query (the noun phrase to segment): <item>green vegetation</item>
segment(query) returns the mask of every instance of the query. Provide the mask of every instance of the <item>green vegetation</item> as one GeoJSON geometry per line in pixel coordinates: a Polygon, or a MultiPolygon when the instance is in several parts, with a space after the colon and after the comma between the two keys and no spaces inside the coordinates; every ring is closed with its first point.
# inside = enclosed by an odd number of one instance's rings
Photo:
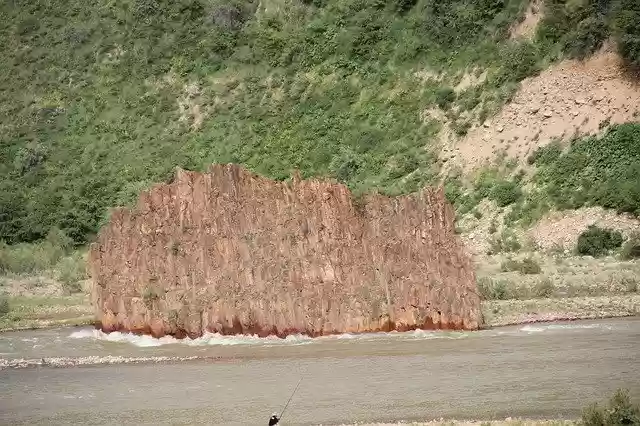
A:
{"type": "Polygon", "coordinates": [[[537,171],[536,181],[555,206],[561,209],[579,208],[585,205],[594,205],[640,215],[640,142],[640,123],[627,123],[611,127],[602,137],[587,137],[573,141],[566,153],[560,153],[557,143],[541,148],[534,154],[537,171]]]}
{"type": "Polygon", "coordinates": [[[513,231],[509,229],[504,229],[500,235],[491,237],[489,242],[490,244],[490,248],[487,254],[494,254],[503,253],[516,252],[522,248],[522,246],[517,237],[513,231]]]}
{"type": "Polygon", "coordinates": [[[24,243],[9,245],[0,241],[0,275],[17,277],[28,275],[48,277],[59,281],[62,285],[65,292],[70,293],[76,293],[82,290],[81,283],[86,277],[84,257],[83,251],[74,249],[72,240],[57,228],[53,228],[43,240],[32,244],[24,243]]]}
{"type": "MultiPolygon", "coordinates": [[[[538,149],[527,158],[527,163],[535,168],[531,187],[525,191],[521,187],[519,174],[510,179],[505,176],[505,172],[495,168],[484,170],[472,186],[466,188],[455,180],[448,181],[447,194],[460,215],[468,212],[483,198],[493,199],[500,208],[510,206],[504,217],[504,224],[508,227],[515,225],[528,226],[534,223],[553,208],[561,210],[578,208],[586,206],[598,206],[640,217],[640,138],[640,123],[627,123],[611,126],[601,137],[589,136],[572,140],[565,148],[559,139],[538,149]]],[[[494,252],[502,251],[498,245],[494,252]]]]}
{"type": "Polygon", "coordinates": [[[507,282],[500,280],[495,280],[488,278],[478,279],[478,289],[483,300],[505,300],[510,298],[507,289],[507,282]]]}
{"type": "Polygon", "coordinates": [[[62,229],[79,245],[90,241],[112,206],[129,204],[140,190],[169,176],[175,166],[199,171],[212,162],[234,162],[276,179],[286,178],[295,167],[305,176],[333,175],[357,191],[377,190],[391,194],[410,192],[433,180],[437,167],[429,147],[441,123],[420,116],[428,105],[450,107],[453,103],[495,111],[513,90],[506,87],[537,69],[521,59],[537,61],[528,48],[508,40],[508,27],[524,10],[525,0],[484,1],[458,0],[441,1],[348,0],[304,1],[240,2],[233,0],[127,0],[101,5],[77,1],[58,3],[14,0],[0,6],[5,57],[0,66],[0,145],[0,238],[11,244],[42,239],[53,226],[62,229]],[[471,65],[489,71],[484,86],[456,93],[450,88],[471,65]],[[442,74],[442,81],[417,76],[423,71],[442,74]]]}
{"type": "Polygon", "coordinates": [[[621,251],[621,257],[623,260],[640,259],[640,233],[632,234],[623,245],[621,251]]]}
{"type": "Polygon", "coordinates": [[[598,49],[608,37],[613,36],[618,46],[618,50],[623,59],[632,67],[640,67],[640,28],[638,24],[640,20],[640,8],[636,0],[545,0],[546,13],[537,31],[537,39],[542,44],[554,44],[571,57],[584,58],[598,49]]]}
{"type": "Polygon", "coordinates": [[[533,275],[541,273],[541,268],[538,262],[534,259],[530,257],[527,257],[521,260],[508,259],[502,263],[501,268],[502,272],[511,272],[515,271],[520,273],[524,275],[533,275]]]}
{"type": "Polygon", "coordinates": [[[609,229],[605,229],[594,226],[591,226],[579,235],[576,248],[577,253],[583,255],[588,255],[594,257],[599,257],[606,254],[613,249],[619,248],[622,244],[623,238],[620,232],[609,229]]]}
{"type": "Polygon", "coordinates": [[[0,273],[14,273],[16,274],[38,272],[48,270],[55,266],[64,256],[69,254],[72,247],[72,242],[63,232],[55,228],[50,230],[45,239],[34,245],[28,244],[17,244],[9,247],[5,242],[0,242],[0,273]]]}
{"type": "Polygon", "coordinates": [[[618,389],[608,402],[607,406],[603,407],[596,403],[589,405],[583,412],[581,420],[581,424],[585,426],[615,426],[636,425],[640,424],[640,406],[633,404],[627,390],[622,389],[618,389]]]}
{"type": "Polygon", "coordinates": [[[9,301],[7,296],[0,294],[0,317],[2,317],[6,315],[11,311],[9,301]]]}
{"type": "Polygon", "coordinates": [[[533,293],[536,297],[541,298],[547,298],[552,296],[556,289],[552,281],[548,278],[544,278],[535,285],[533,289],[533,293]]]}
{"type": "Polygon", "coordinates": [[[553,296],[557,288],[550,279],[546,277],[541,279],[532,285],[525,283],[512,281],[507,279],[482,277],[478,281],[478,289],[483,300],[527,300],[537,298],[548,298],[553,296]]]}
{"type": "MultiPolygon", "coordinates": [[[[42,240],[54,226],[64,231],[77,246],[89,242],[114,205],[129,205],[143,188],[168,178],[176,166],[199,171],[212,162],[235,162],[275,179],[286,179],[293,168],[299,168],[304,177],[333,175],[357,192],[378,191],[389,194],[407,193],[433,181],[439,167],[430,148],[441,123],[423,114],[428,108],[442,109],[458,134],[465,134],[473,120],[482,120],[499,108],[514,92],[514,83],[539,71],[562,50],[573,52],[568,40],[578,39],[580,51],[590,52],[610,32],[620,40],[621,51],[631,64],[638,59],[637,8],[633,0],[597,3],[549,1],[558,12],[547,20],[534,42],[509,40],[509,26],[525,12],[527,0],[316,0],[270,1],[204,0],[125,0],[97,5],[76,0],[64,3],[16,0],[2,3],[0,31],[5,55],[0,66],[0,239],[10,244],[42,240]],[[487,79],[477,87],[453,90],[465,72],[487,71],[487,79]]],[[[503,206],[519,202],[522,195],[518,181],[499,181],[487,195],[503,206]]],[[[460,201],[465,208],[472,209],[476,196],[460,201]]]]}
{"type": "Polygon", "coordinates": [[[9,296],[0,294],[0,330],[25,328],[40,327],[48,325],[83,325],[90,324],[93,319],[93,310],[89,302],[89,297],[84,294],[75,294],[61,297],[43,296],[9,296]]]}

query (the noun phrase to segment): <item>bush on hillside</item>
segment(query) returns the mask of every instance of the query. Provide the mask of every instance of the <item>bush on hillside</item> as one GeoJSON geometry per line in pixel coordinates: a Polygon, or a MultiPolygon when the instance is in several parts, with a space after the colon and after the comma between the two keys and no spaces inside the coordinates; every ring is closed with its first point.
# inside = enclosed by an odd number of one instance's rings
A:
{"type": "Polygon", "coordinates": [[[497,77],[497,80],[502,83],[510,81],[519,81],[528,77],[538,74],[541,69],[540,66],[541,53],[538,47],[534,44],[527,41],[508,44],[502,51],[503,64],[500,72],[497,77]]]}
{"type": "Polygon", "coordinates": [[[0,240],[0,273],[12,273],[17,274],[38,272],[48,270],[54,268],[59,261],[73,249],[72,240],[61,230],[54,228],[47,235],[45,239],[37,243],[32,244],[28,243],[21,243],[13,245],[9,245],[0,240]]]}
{"type": "Polygon", "coordinates": [[[602,15],[590,16],[578,23],[574,31],[571,32],[564,42],[564,48],[570,57],[581,59],[585,58],[600,48],[609,35],[610,31],[602,15]]]}
{"type": "Polygon", "coordinates": [[[58,278],[62,284],[64,290],[70,294],[78,293],[82,291],[81,281],[86,278],[86,272],[84,259],[77,253],[72,256],[66,257],[60,260],[56,266],[58,270],[58,278]]]}
{"type": "Polygon", "coordinates": [[[538,262],[534,259],[530,257],[526,257],[520,262],[520,266],[519,271],[523,274],[529,275],[534,274],[540,274],[542,270],[538,262]]]}
{"type": "Polygon", "coordinates": [[[581,255],[588,255],[594,257],[599,257],[605,255],[611,250],[618,248],[622,245],[623,238],[620,232],[614,230],[601,228],[592,225],[586,230],[581,233],[578,239],[577,246],[577,252],[581,255]]]}
{"type": "Polygon", "coordinates": [[[527,164],[532,165],[542,166],[550,164],[557,160],[562,153],[562,148],[559,141],[555,140],[547,145],[541,147],[537,149],[527,158],[527,164]]]}
{"type": "Polygon", "coordinates": [[[637,0],[618,0],[614,9],[613,29],[619,52],[630,67],[636,71],[640,70],[640,6],[637,0]]]}
{"type": "Polygon", "coordinates": [[[541,268],[538,262],[534,259],[530,257],[527,257],[519,261],[511,259],[504,261],[501,265],[501,270],[504,272],[518,272],[524,275],[538,274],[541,273],[541,268]]]}
{"type": "Polygon", "coordinates": [[[499,207],[504,207],[513,203],[517,201],[522,195],[522,190],[518,182],[512,181],[503,180],[496,183],[491,190],[489,194],[489,198],[495,201],[499,207]]]}
{"type": "Polygon", "coordinates": [[[618,389],[608,402],[608,406],[602,407],[597,403],[592,404],[583,410],[581,421],[582,425],[587,426],[619,426],[636,425],[640,424],[640,406],[632,404],[628,390],[618,389]]]}
{"type": "Polygon", "coordinates": [[[546,277],[536,283],[533,289],[533,293],[535,297],[542,298],[550,298],[554,293],[556,288],[550,278],[546,277]]]}
{"type": "Polygon", "coordinates": [[[512,231],[508,229],[504,229],[499,236],[493,235],[492,236],[489,241],[490,247],[486,254],[490,254],[489,255],[501,253],[505,253],[516,252],[520,250],[522,246],[518,239],[517,235],[512,231]]]}
{"type": "Polygon", "coordinates": [[[608,37],[611,31],[607,23],[611,2],[607,0],[587,0],[578,2],[566,0],[545,0],[545,14],[537,30],[537,38],[544,43],[558,43],[570,57],[583,58],[596,51],[608,37]]]}
{"type": "Polygon", "coordinates": [[[624,260],[640,259],[640,234],[634,234],[628,238],[623,245],[621,251],[621,258],[624,260]]]}
{"type": "Polygon", "coordinates": [[[490,278],[484,277],[478,280],[477,284],[480,295],[483,300],[505,300],[509,298],[507,287],[507,282],[500,280],[494,280],[490,278]]]}
{"type": "Polygon", "coordinates": [[[537,39],[543,43],[548,44],[558,43],[569,56],[579,58],[584,58],[599,49],[607,38],[613,35],[620,54],[627,64],[636,69],[640,68],[640,7],[637,0],[584,0],[580,1],[560,0],[545,0],[546,13],[537,30],[537,39]]]}
{"type": "Polygon", "coordinates": [[[10,306],[8,298],[6,295],[0,294],[0,317],[7,315],[10,311],[10,306]]]}
{"type": "Polygon", "coordinates": [[[447,109],[450,105],[452,103],[456,100],[456,94],[451,87],[441,87],[436,92],[436,102],[439,107],[443,109],[447,109]]]}
{"type": "Polygon", "coordinates": [[[457,213],[462,215],[467,213],[474,209],[474,207],[478,204],[479,200],[476,196],[469,194],[465,189],[459,178],[456,177],[447,179],[444,186],[446,199],[454,206],[457,213]]]}
{"type": "Polygon", "coordinates": [[[640,215],[640,142],[640,123],[626,123],[613,126],[601,137],[586,137],[573,141],[567,152],[557,155],[556,148],[552,148],[555,152],[546,151],[539,154],[535,162],[537,167],[535,180],[541,185],[543,191],[557,208],[577,208],[587,205],[596,205],[618,211],[640,215]]]}
{"type": "MultiPolygon", "coordinates": [[[[582,52],[594,49],[614,21],[616,38],[624,56],[631,64],[638,51],[635,0],[622,0],[612,13],[606,0],[547,0],[554,13],[546,13],[539,39],[516,43],[507,36],[513,23],[523,13],[525,1],[427,0],[308,0],[279,2],[275,8],[255,0],[147,0],[114,2],[103,8],[78,0],[63,2],[21,1],[0,3],[3,25],[0,32],[7,45],[0,67],[0,103],[8,106],[0,116],[0,239],[12,245],[43,240],[51,228],[58,227],[78,245],[86,244],[98,230],[111,206],[131,204],[140,189],[163,179],[177,166],[190,170],[203,170],[212,162],[234,162],[271,178],[283,180],[297,167],[305,177],[332,175],[352,188],[389,194],[407,193],[438,179],[431,145],[425,147],[425,141],[435,141],[439,126],[421,119],[421,112],[438,104],[455,111],[480,107],[483,118],[496,110],[514,94],[520,79],[536,73],[541,65],[555,58],[555,47],[571,48],[574,39],[582,52]],[[488,81],[457,96],[452,89],[437,86],[474,68],[488,71],[488,81]],[[448,76],[443,83],[407,77],[424,69],[448,76]]],[[[630,171],[621,179],[613,174],[594,186],[585,199],[579,199],[575,186],[556,184],[555,200],[570,200],[571,205],[593,202],[626,211],[637,208],[640,192],[630,171]]],[[[501,204],[513,203],[515,187],[493,193],[501,204]]],[[[463,194],[456,208],[469,211],[480,198],[463,194]]],[[[468,130],[468,121],[456,120],[454,129],[460,136],[468,130]]],[[[616,159],[622,171],[631,166],[616,159]]]]}

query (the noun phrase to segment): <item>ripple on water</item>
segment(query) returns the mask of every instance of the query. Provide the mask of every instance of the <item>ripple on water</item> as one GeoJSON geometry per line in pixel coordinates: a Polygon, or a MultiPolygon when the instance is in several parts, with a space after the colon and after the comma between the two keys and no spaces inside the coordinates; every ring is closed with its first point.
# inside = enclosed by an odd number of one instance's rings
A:
{"type": "Polygon", "coordinates": [[[72,332],[69,337],[76,339],[88,339],[130,344],[139,347],[150,347],[177,344],[192,346],[221,346],[244,345],[260,345],[264,346],[281,345],[299,345],[310,344],[325,341],[360,341],[384,339],[426,340],[431,339],[459,339],[468,337],[472,333],[464,332],[430,331],[418,330],[407,332],[388,332],[353,334],[348,333],[314,338],[304,335],[290,335],[285,338],[280,338],[276,336],[271,336],[262,338],[255,335],[241,335],[227,336],[216,333],[206,333],[202,336],[194,339],[189,338],[179,339],[169,336],[157,338],[147,335],[140,335],[118,332],[105,333],[100,330],[92,329],[85,329],[72,332]]]}
{"type": "Polygon", "coordinates": [[[92,329],[85,329],[71,333],[69,337],[77,339],[88,339],[130,344],[140,347],[150,347],[174,344],[180,344],[190,346],[213,346],[248,345],[255,344],[262,345],[285,344],[303,344],[310,343],[312,339],[306,336],[298,335],[292,336],[282,339],[275,336],[263,338],[256,336],[249,335],[235,336],[226,336],[215,333],[206,333],[202,336],[195,339],[187,338],[181,339],[177,339],[171,336],[165,336],[158,339],[148,335],[138,335],[130,333],[115,332],[105,333],[100,330],[92,329]]]}
{"type": "Polygon", "coordinates": [[[611,325],[598,323],[568,323],[563,324],[553,323],[545,324],[540,323],[526,325],[513,329],[502,330],[498,329],[471,332],[453,331],[439,331],[417,330],[406,332],[385,332],[354,334],[348,333],[311,338],[305,335],[290,335],[285,338],[280,338],[276,336],[262,337],[255,335],[235,335],[231,336],[214,333],[206,333],[202,336],[194,339],[189,338],[179,339],[169,336],[157,338],[147,335],[138,335],[130,333],[116,332],[106,333],[96,329],[84,329],[72,332],[68,337],[76,339],[86,339],[129,344],[139,347],[153,347],[176,344],[190,346],[219,346],[252,345],[270,346],[279,345],[303,345],[328,341],[366,341],[384,339],[419,340],[442,339],[462,339],[474,336],[486,337],[526,333],[527,334],[537,333],[554,330],[612,329],[611,325]]]}
{"type": "Polygon", "coordinates": [[[551,323],[547,324],[525,325],[518,330],[528,333],[532,333],[543,332],[549,330],[576,330],[599,329],[611,330],[614,328],[610,325],[606,324],[594,323],[590,324],[578,323],[562,324],[551,323]]]}

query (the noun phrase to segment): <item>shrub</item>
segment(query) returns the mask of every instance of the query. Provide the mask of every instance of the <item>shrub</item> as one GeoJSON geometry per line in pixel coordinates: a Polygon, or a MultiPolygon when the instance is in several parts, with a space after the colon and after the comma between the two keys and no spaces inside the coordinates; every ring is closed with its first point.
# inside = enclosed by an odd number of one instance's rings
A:
{"type": "Polygon", "coordinates": [[[71,239],[62,231],[54,227],[41,242],[33,243],[21,243],[13,245],[8,245],[0,240],[0,272],[21,274],[24,273],[41,272],[53,268],[60,259],[73,248],[71,239]]]}
{"type": "Polygon", "coordinates": [[[487,254],[507,253],[512,252],[516,252],[522,248],[516,234],[512,231],[506,229],[498,236],[492,236],[490,240],[490,248],[487,254]]]}
{"type": "Polygon", "coordinates": [[[442,87],[437,90],[435,94],[436,98],[436,102],[439,107],[443,109],[449,108],[447,107],[456,100],[456,94],[454,90],[450,87],[442,87]]]}
{"type": "Polygon", "coordinates": [[[499,280],[495,281],[489,278],[480,278],[477,283],[479,292],[483,300],[503,300],[508,299],[507,284],[505,281],[499,280]]]}
{"type": "Polygon", "coordinates": [[[606,228],[605,229],[592,225],[589,228],[581,233],[578,239],[577,246],[577,252],[581,255],[588,255],[594,257],[599,257],[605,254],[611,250],[620,247],[622,244],[623,238],[620,232],[606,228]]]}
{"type": "Polygon", "coordinates": [[[624,285],[624,291],[627,293],[634,293],[638,292],[639,287],[637,278],[623,278],[622,281],[624,285]]]}
{"type": "Polygon", "coordinates": [[[579,23],[573,32],[571,36],[566,39],[564,43],[564,49],[570,57],[582,59],[588,56],[601,47],[603,43],[609,35],[609,29],[601,16],[590,16],[579,23]]]}
{"type": "Polygon", "coordinates": [[[520,186],[517,182],[513,181],[505,181],[498,181],[491,190],[489,195],[500,207],[504,207],[513,203],[517,201],[522,195],[522,190],[520,186]]]}
{"type": "Polygon", "coordinates": [[[66,257],[60,260],[60,262],[55,266],[58,271],[58,278],[61,282],[64,290],[71,294],[81,292],[82,290],[81,281],[86,278],[85,262],[81,255],[78,253],[73,256],[66,257]]]}
{"type": "Polygon", "coordinates": [[[618,389],[610,399],[608,403],[608,407],[600,407],[598,403],[593,403],[583,410],[581,422],[584,426],[612,426],[635,425],[640,424],[640,407],[632,404],[627,390],[618,389]]]}
{"type": "Polygon", "coordinates": [[[536,297],[543,298],[548,298],[552,296],[555,290],[555,286],[552,281],[548,278],[544,278],[537,283],[536,284],[533,289],[533,292],[536,297]]]}
{"type": "Polygon", "coordinates": [[[548,45],[556,43],[571,57],[583,58],[597,50],[608,37],[611,31],[610,27],[607,23],[607,16],[609,12],[610,1],[597,1],[589,0],[583,1],[545,0],[546,13],[537,30],[537,39],[548,45]]]}
{"type": "Polygon", "coordinates": [[[5,295],[0,294],[0,317],[7,315],[10,311],[10,306],[9,301],[7,296],[5,295]]]}
{"type": "Polygon", "coordinates": [[[584,205],[596,205],[622,212],[628,212],[636,215],[640,215],[640,145],[637,141],[640,137],[640,123],[626,123],[612,126],[601,138],[591,136],[573,141],[568,151],[560,155],[554,160],[544,164],[542,157],[536,160],[537,169],[535,180],[552,203],[559,209],[578,208],[584,205]]]}
{"type": "Polygon", "coordinates": [[[515,81],[519,81],[527,77],[537,74],[540,70],[539,62],[540,54],[538,47],[534,44],[527,41],[509,44],[502,50],[502,65],[501,70],[497,77],[498,81],[502,82],[515,81]]]}
{"type": "Polygon", "coordinates": [[[619,53],[629,66],[636,70],[640,69],[640,9],[636,0],[618,0],[614,9],[613,30],[617,44],[619,53]]]}
{"type": "Polygon", "coordinates": [[[526,257],[521,261],[520,268],[520,272],[523,274],[528,274],[528,275],[541,273],[541,268],[537,261],[530,257],[526,257]]]}
{"type": "Polygon", "coordinates": [[[458,137],[462,137],[465,136],[468,132],[472,125],[471,121],[465,120],[456,120],[453,124],[452,126],[454,130],[454,131],[458,137]]]}
{"type": "Polygon", "coordinates": [[[536,164],[537,165],[547,165],[553,163],[562,153],[562,148],[558,140],[552,142],[545,146],[539,148],[534,151],[527,159],[527,163],[530,165],[536,164]]]}
{"type": "Polygon", "coordinates": [[[522,274],[527,275],[537,274],[541,273],[541,268],[539,264],[531,257],[527,257],[520,261],[511,259],[507,260],[501,264],[501,270],[504,272],[514,272],[516,271],[522,274]]]}
{"type": "Polygon", "coordinates": [[[621,252],[621,257],[623,260],[640,259],[640,234],[635,234],[630,236],[627,240],[622,247],[621,252]]]}
{"type": "Polygon", "coordinates": [[[461,181],[457,178],[448,178],[444,186],[446,199],[455,207],[457,213],[462,215],[467,213],[473,209],[477,205],[479,200],[478,198],[467,193],[461,181]]]}
{"type": "Polygon", "coordinates": [[[520,269],[520,265],[518,261],[516,260],[511,259],[507,259],[507,260],[502,262],[501,265],[501,271],[504,272],[508,272],[517,271],[520,269]]]}
{"type": "Polygon", "coordinates": [[[497,225],[495,221],[491,221],[491,222],[488,229],[488,233],[491,235],[495,234],[497,231],[497,225]]]}

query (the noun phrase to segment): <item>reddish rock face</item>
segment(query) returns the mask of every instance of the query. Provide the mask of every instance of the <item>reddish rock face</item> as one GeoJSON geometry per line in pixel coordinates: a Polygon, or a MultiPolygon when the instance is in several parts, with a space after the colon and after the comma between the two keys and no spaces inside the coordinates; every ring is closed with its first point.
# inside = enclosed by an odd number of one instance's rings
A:
{"type": "Polygon", "coordinates": [[[178,170],[174,182],[158,185],[141,195],[135,210],[117,209],[90,249],[89,261],[97,326],[107,332],[115,330],[193,338],[207,332],[287,336],[298,332],[314,336],[334,333],[424,329],[478,329],[481,324],[480,300],[471,262],[453,228],[454,213],[440,189],[427,188],[416,194],[394,198],[374,195],[355,200],[348,189],[335,181],[301,180],[295,175],[292,182],[277,182],[251,173],[236,165],[213,165],[206,174],[178,170]]]}

